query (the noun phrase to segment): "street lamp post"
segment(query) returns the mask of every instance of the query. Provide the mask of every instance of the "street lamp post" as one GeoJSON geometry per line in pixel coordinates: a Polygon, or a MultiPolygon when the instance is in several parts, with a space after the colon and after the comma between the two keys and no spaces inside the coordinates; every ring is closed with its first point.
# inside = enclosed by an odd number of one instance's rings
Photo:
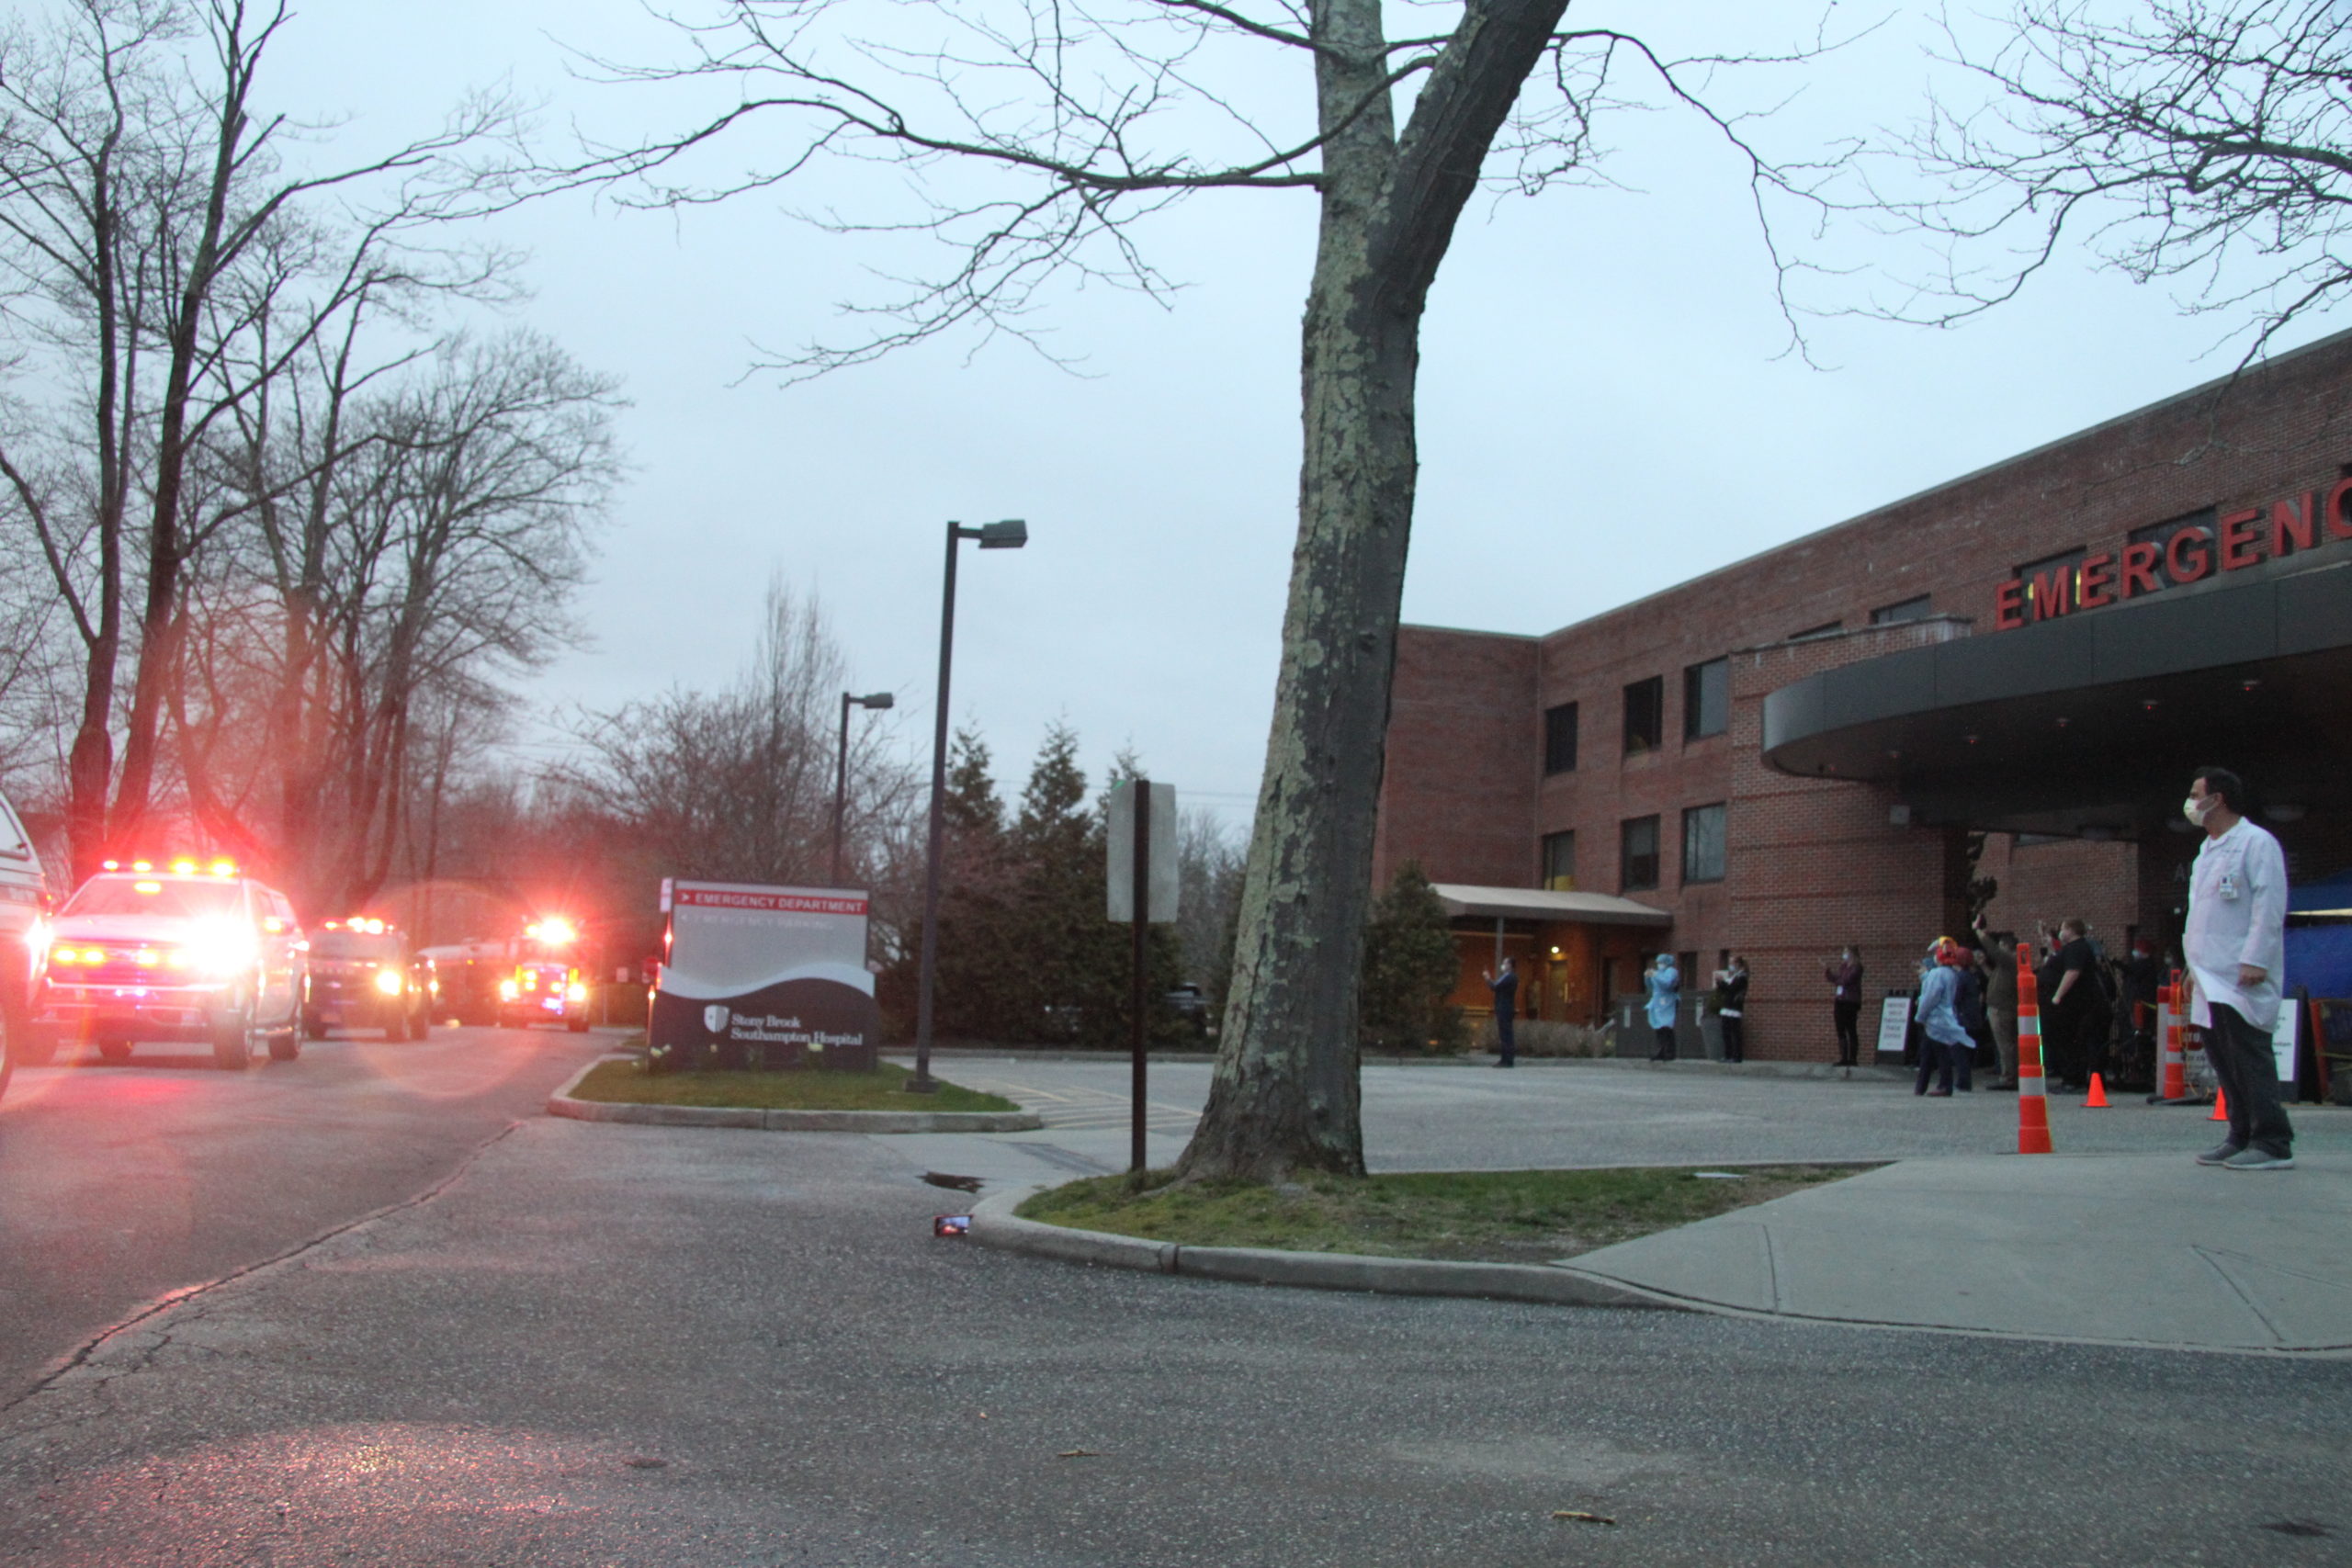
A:
{"type": "Polygon", "coordinates": [[[832,840],[830,886],[837,888],[843,886],[845,815],[850,713],[853,705],[871,710],[886,710],[894,707],[894,694],[883,692],[861,696],[844,693],[841,696],[840,740],[837,755],[837,786],[832,816],[832,840]]]}
{"type": "Polygon", "coordinates": [[[908,1092],[927,1093],[936,1089],[929,1071],[933,1034],[947,748],[949,736],[949,694],[958,543],[966,538],[977,540],[980,549],[1022,548],[1028,542],[1025,521],[1013,519],[968,527],[951,521],[946,529],[939,674],[935,693],[935,727],[919,988],[915,1071],[904,1088],[908,1092]]]}

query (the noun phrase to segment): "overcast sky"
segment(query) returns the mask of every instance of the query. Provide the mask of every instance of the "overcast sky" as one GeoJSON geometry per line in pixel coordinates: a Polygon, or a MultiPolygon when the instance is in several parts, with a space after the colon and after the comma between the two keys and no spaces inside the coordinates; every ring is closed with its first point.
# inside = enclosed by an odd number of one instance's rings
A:
{"type": "MultiPolygon", "coordinates": [[[[1298,322],[1316,215],[1306,194],[1238,192],[1195,198],[1144,231],[1154,260],[1187,287],[1172,309],[1106,289],[1060,295],[1046,317],[1079,377],[1012,345],[946,341],[794,389],[744,372],[759,343],[792,346],[833,329],[839,300],[875,296],[863,269],[898,258],[790,220],[784,197],[751,197],[674,219],[566,197],[502,219],[501,236],[533,252],[526,320],[627,385],[623,434],[633,463],[582,609],[594,638],[531,687],[541,717],[727,678],[749,652],[770,576],[820,596],[861,690],[893,689],[904,745],[927,756],[944,522],[1025,517],[1030,547],[964,558],[953,715],[985,732],[1012,794],[1048,723],[1074,726],[1092,771],[1125,744],[1189,800],[1245,821],[1262,758],[1295,513],[1298,322]]],[[[1421,479],[1405,615],[1419,622],[1539,634],[2078,429],[2229,369],[2222,322],[2179,316],[2170,297],[2067,257],[2012,304],[1955,331],[1833,319],[1808,324],[1818,369],[1781,352],[1787,342],[1737,158],[1688,116],[1658,111],[1610,126],[1614,188],[1477,201],[1464,220],[1429,306],[1420,389],[1421,479]]],[[[572,120],[611,136],[676,120],[681,105],[570,76],[559,41],[628,59],[675,53],[675,35],[619,0],[308,0],[271,73],[293,106],[349,113],[355,146],[407,132],[468,85],[502,78],[547,103],[550,135],[572,120]]],[[[1931,71],[1912,9],[1891,7],[1893,22],[1855,48],[1742,93],[1748,102],[1804,89],[1763,134],[1792,153],[1915,113],[1931,71]]],[[[1810,28],[1815,6],[1682,3],[1668,42],[1783,43],[1810,28]]],[[[1238,84],[1295,118],[1306,112],[1305,60],[1282,51],[1238,84]]],[[[816,199],[855,196],[833,175],[816,199]]]]}

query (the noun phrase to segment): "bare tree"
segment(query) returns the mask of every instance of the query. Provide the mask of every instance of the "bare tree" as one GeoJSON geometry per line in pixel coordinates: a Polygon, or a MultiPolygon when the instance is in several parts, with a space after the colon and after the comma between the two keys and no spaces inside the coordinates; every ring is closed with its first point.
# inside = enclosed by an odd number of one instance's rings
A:
{"type": "Polygon", "coordinates": [[[1888,147],[1904,172],[1923,170],[1934,183],[1928,194],[1910,194],[1898,172],[1877,198],[1946,244],[1946,265],[1920,298],[1894,306],[1888,313],[1946,323],[2006,301],[2075,240],[2134,280],[2183,279],[2188,310],[2242,317],[2249,326],[2248,361],[2291,322],[2337,303],[2352,285],[2352,13],[2330,0],[2148,0],[2120,6],[2031,0],[2003,17],[1992,41],[1946,22],[1949,60],[1989,93],[1984,103],[1939,103],[1919,129],[1888,147]]]}
{"type": "Polygon", "coordinates": [[[356,399],[340,352],[285,390],[297,408],[309,394],[323,412],[315,421],[290,417],[276,443],[258,420],[199,470],[222,511],[240,519],[191,582],[188,675],[175,701],[174,731],[189,802],[217,840],[274,847],[288,886],[314,907],[358,908],[382,886],[411,831],[411,801],[434,798],[452,760],[434,750],[465,728],[447,721],[414,753],[419,707],[474,702],[497,709],[496,679],[535,667],[574,637],[569,604],[586,570],[589,536],[618,476],[612,430],[616,389],[542,338],[519,331],[483,340],[456,337],[401,376],[356,399]],[[284,469],[304,480],[281,486],[284,469]]]}
{"type": "Polygon", "coordinates": [[[579,178],[636,176],[641,200],[682,205],[775,187],[831,157],[903,170],[916,204],[901,214],[823,220],[840,230],[904,231],[945,246],[941,265],[861,317],[865,334],[779,358],[787,374],[815,374],[962,327],[1038,341],[1035,317],[1054,280],[1102,280],[1158,294],[1166,285],[1142,252],[1144,220],[1204,190],[1310,193],[1322,216],[1302,339],[1304,441],[1298,531],[1272,723],[1241,906],[1235,966],[1209,1105],[1182,1164],[1185,1175],[1271,1178],[1295,1167],[1362,1171],[1355,1022],[1357,971],[1416,468],[1414,403],[1421,311],[1463,209],[1486,178],[1526,192],[1592,177],[1597,116],[1619,104],[1625,71],[1646,72],[1655,96],[1692,108],[1721,130],[1765,203],[1803,193],[1814,172],[1776,165],[1753,150],[1741,117],[1707,102],[1710,82],[1735,56],[1671,59],[1623,31],[1562,27],[1568,0],[1473,0],[1412,15],[1436,29],[1392,37],[1380,0],[1247,5],[1217,0],[1124,0],[1006,6],[953,3],[887,13],[820,0],[732,0],[687,33],[696,55],[682,67],[605,66],[623,81],[719,83],[736,100],[673,140],[605,153],[565,173],[579,178]],[[1253,107],[1243,102],[1272,60],[1296,68],[1295,97],[1253,107]],[[687,160],[750,141],[750,172],[698,179],[687,160]]]}
{"type": "MultiPolygon", "coordinates": [[[[0,265],[20,288],[22,336],[47,358],[58,407],[44,446],[0,452],[0,467],[38,535],[85,650],[82,704],[69,766],[69,817],[77,868],[85,870],[111,836],[136,838],[154,800],[164,721],[182,667],[186,575],[213,527],[188,509],[189,466],[213,430],[253,399],[377,278],[374,265],[323,270],[303,246],[308,208],[334,199],[374,203],[357,227],[379,240],[475,209],[484,182],[459,158],[512,129],[511,108],[490,97],[461,104],[440,130],[377,157],[319,171],[301,167],[294,153],[308,129],[260,109],[255,93],[265,55],[289,16],[285,5],[232,0],[72,0],[49,25],[19,18],[0,39],[0,265]],[[135,658],[128,701],[118,714],[121,660],[135,658]],[[143,536],[127,535],[134,506],[143,513],[143,536]]],[[[366,243],[348,254],[374,261],[380,246],[366,243]]]]}
{"type": "MultiPolygon", "coordinates": [[[[731,685],[716,693],[679,690],[590,718],[581,733],[586,752],[557,775],[615,827],[608,840],[644,878],[668,874],[773,883],[821,883],[828,869],[840,694],[847,688],[848,669],[816,599],[796,596],[779,577],[770,584],[760,641],[752,660],[731,685]]],[[[883,869],[917,795],[912,765],[896,750],[887,725],[853,726],[849,761],[848,863],[865,876],[883,869]]]]}

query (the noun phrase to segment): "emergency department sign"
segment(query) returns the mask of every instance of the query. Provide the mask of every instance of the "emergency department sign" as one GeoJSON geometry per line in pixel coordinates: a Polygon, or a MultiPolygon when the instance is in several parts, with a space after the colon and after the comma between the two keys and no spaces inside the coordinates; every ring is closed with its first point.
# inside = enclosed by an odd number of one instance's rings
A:
{"type": "Polygon", "coordinates": [[[656,1071],[695,1066],[871,1070],[876,1066],[878,1026],[873,976],[866,964],[868,897],[862,892],[664,879],[665,955],[652,1007],[649,1041],[656,1071]]]}

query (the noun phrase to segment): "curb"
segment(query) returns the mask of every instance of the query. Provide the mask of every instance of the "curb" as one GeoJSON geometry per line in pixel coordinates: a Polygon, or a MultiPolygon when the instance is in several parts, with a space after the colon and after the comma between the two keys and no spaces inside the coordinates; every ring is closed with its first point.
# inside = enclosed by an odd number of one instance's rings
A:
{"type": "Polygon", "coordinates": [[[1067,1262],[1224,1281],[1400,1295],[1458,1297],[1588,1307],[1702,1312],[1705,1308],[1559,1266],[1438,1261],[1238,1247],[1193,1247],[1055,1225],[1022,1218],[1012,1211],[1039,1189],[1025,1187],[983,1200],[973,1208],[968,1236],[983,1247],[1067,1262]]]}
{"type": "Polygon", "coordinates": [[[1042,1119],[1034,1112],[946,1112],[825,1111],[652,1105],[593,1101],[573,1098],[570,1092],[591,1071],[606,1061],[631,1059],[625,1055],[609,1055],[589,1063],[550,1096],[545,1109],[552,1116],[594,1122],[799,1132],[838,1132],[882,1134],[950,1133],[980,1134],[1037,1131],[1043,1128],[1042,1119]]]}
{"type": "MultiPolygon", "coordinates": [[[[1830,1064],[1753,1060],[1737,1064],[1688,1056],[1670,1063],[1655,1063],[1645,1057],[1540,1057],[1521,1054],[1515,1066],[1520,1069],[1602,1069],[1665,1073],[1695,1073],[1758,1078],[1792,1078],[1824,1081],[1907,1082],[1915,1068],[1897,1065],[1861,1064],[1850,1068],[1830,1064]]],[[[933,1046],[933,1060],[1020,1062],[1080,1062],[1124,1066],[1130,1059],[1126,1052],[1012,1046],[933,1046]]],[[[1474,1052],[1456,1056],[1396,1055],[1365,1052],[1359,1057],[1363,1066],[1451,1068],[1494,1068],[1494,1052],[1474,1052]]],[[[1218,1059],[1213,1053],[1154,1051],[1148,1054],[1154,1064],[1212,1065],[1218,1059]]],[[[911,1060],[911,1047],[885,1045],[879,1054],[886,1058],[911,1060]]]]}

